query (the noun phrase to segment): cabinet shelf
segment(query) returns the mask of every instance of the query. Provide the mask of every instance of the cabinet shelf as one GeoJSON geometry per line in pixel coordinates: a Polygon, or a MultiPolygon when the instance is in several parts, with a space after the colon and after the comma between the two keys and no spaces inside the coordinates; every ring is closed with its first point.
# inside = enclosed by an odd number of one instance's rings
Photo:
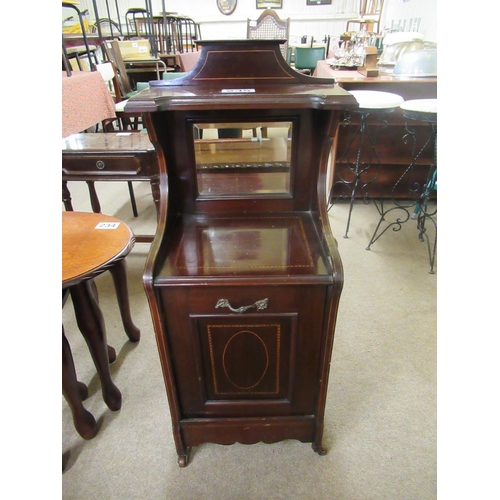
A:
{"type": "Polygon", "coordinates": [[[285,278],[293,283],[296,278],[302,283],[309,281],[332,283],[333,270],[321,241],[318,236],[311,214],[294,212],[250,215],[218,214],[203,217],[186,214],[180,217],[172,231],[172,235],[165,259],[155,279],[155,285],[178,283],[180,277],[189,277],[192,281],[196,279],[207,283],[212,279],[216,280],[247,277],[253,280],[259,277],[285,278]]]}

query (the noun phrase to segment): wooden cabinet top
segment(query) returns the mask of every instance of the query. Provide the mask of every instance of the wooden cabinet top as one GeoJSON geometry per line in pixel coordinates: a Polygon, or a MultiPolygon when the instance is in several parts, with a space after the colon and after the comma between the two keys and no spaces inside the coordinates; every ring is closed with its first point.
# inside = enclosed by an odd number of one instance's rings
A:
{"type": "Polygon", "coordinates": [[[170,110],[237,109],[271,109],[294,108],[341,109],[358,108],[357,103],[353,96],[333,83],[331,79],[306,76],[292,69],[284,59],[279,48],[280,40],[248,40],[224,41],[201,41],[202,51],[198,62],[191,72],[179,79],[154,81],[150,82],[150,89],[143,91],[129,100],[125,108],[126,112],[150,112],[170,110]]]}

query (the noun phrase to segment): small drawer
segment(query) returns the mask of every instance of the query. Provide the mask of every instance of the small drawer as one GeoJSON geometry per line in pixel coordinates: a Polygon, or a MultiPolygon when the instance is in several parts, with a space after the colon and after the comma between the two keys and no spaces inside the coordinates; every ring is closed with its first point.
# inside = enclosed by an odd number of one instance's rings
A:
{"type": "Polygon", "coordinates": [[[75,176],[91,173],[111,175],[129,175],[133,174],[140,175],[145,175],[144,168],[145,166],[139,157],[135,155],[119,154],[121,155],[67,155],[63,153],[62,160],[62,171],[64,175],[75,176]]]}

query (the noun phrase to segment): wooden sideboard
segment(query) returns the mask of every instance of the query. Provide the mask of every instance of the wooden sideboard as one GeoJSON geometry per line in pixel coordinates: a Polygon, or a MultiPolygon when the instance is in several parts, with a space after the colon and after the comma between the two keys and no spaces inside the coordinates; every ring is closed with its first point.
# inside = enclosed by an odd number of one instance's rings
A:
{"type": "MultiPolygon", "coordinates": [[[[391,191],[400,177],[408,166],[412,159],[412,144],[405,142],[404,138],[406,134],[406,122],[401,109],[397,109],[383,117],[387,123],[379,126],[377,137],[376,148],[381,164],[381,170],[378,180],[378,185],[374,184],[369,187],[369,195],[379,196],[379,186],[384,197],[391,197],[391,191]]],[[[405,100],[431,98],[437,98],[437,78],[401,78],[382,74],[377,77],[366,77],[356,71],[332,69],[326,61],[319,61],[314,76],[325,78],[334,78],[339,85],[348,91],[357,90],[368,90],[388,92],[398,94],[405,100]]],[[[347,147],[351,135],[355,127],[359,126],[359,116],[355,113],[351,113],[350,123],[344,126],[340,124],[334,147],[333,174],[330,184],[339,180],[340,176],[349,178],[347,166],[336,161],[347,147]]],[[[430,149],[424,153],[415,168],[415,182],[424,185],[429,166],[433,161],[433,153],[430,149]]],[[[428,138],[428,124],[415,122],[410,125],[415,131],[415,137],[418,144],[422,144],[428,138]]],[[[395,198],[403,198],[409,195],[406,190],[396,189],[395,198]]],[[[377,126],[375,113],[368,121],[370,130],[377,126]]],[[[368,147],[361,161],[368,161],[368,147]]],[[[342,194],[340,187],[332,193],[337,196],[342,194]]],[[[358,148],[355,141],[351,148],[358,148]]]]}
{"type": "Polygon", "coordinates": [[[189,74],[176,80],[152,82],[150,88],[127,101],[126,111],[143,112],[150,139],[157,151],[160,174],[160,209],[158,229],[145,265],[144,284],[150,305],[170,409],[179,465],[187,465],[191,448],[207,441],[221,444],[273,442],[291,438],[310,443],[318,454],[326,453],[322,440],[327,388],[336,318],[343,281],[342,265],[326,212],[326,173],[328,159],[341,110],[358,108],[354,97],[328,80],[310,78],[292,70],[281,54],[279,40],[246,40],[242,41],[203,41],[199,61],[189,74]]]}

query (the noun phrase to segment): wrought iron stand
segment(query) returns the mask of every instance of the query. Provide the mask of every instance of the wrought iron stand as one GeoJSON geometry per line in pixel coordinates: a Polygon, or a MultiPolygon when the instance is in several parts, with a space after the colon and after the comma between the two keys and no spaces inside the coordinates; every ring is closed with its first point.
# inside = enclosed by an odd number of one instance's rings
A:
{"type": "MultiPolygon", "coordinates": [[[[338,175],[338,180],[333,183],[328,201],[328,212],[335,203],[349,200],[349,209],[344,238],[348,238],[348,234],[355,200],[357,194],[361,196],[365,205],[371,201],[368,192],[368,186],[376,182],[381,170],[381,163],[376,150],[376,144],[379,131],[387,125],[386,116],[394,111],[404,100],[398,95],[386,92],[372,91],[351,91],[358,101],[360,105],[359,109],[345,114],[341,126],[351,126],[351,112],[359,115],[359,125],[350,136],[346,147],[344,151],[336,162],[338,166],[345,165],[348,170],[344,175],[339,168],[338,175]],[[338,186],[345,192],[335,196],[334,193],[338,186]],[[373,115],[375,119],[374,123],[369,123],[369,119],[373,115]],[[354,152],[356,141],[358,141],[358,148],[354,152]],[[368,147],[364,148],[367,140],[368,147]]],[[[383,201],[380,193],[380,206],[375,204],[380,216],[383,212],[383,201]]]]}
{"type": "Polygon", "coordinates": [[[405,142],[412,141],[412,161],[398,180],[392,190],[392,200],[395,205],[385,211],[379,210],[381,216],[376,228],[366,250],[370,250],[372,245],[390,228],[396,232],[401,230],[403,224],[410,220],[417,220],[418,237],[420,241],[427,244],[430,266],[429,274],[434,274],[434,268],[437,245],[437,205],[428,202],[437,188],[437,99],[418,100],[408,101],[401,106],[405,118],[409,120],[423,121],[429,123],[430,133],[428,138],[418,151],[414,128],[407,122],[406,127],[407,132],[404,137],[405,142]],[[424,184],[416,182],[413,177],[414,167],[424,152],[433,147],[433,162],[430,166],[424,184]],[[408,198],[403,200],[396,199],[394,195],[400,185],[407,185],[408,198]],[[434,236],[430,237],[427,230],[430,223],[434,229],[434,236]],[[388,220],[388,215],[393,215],[390,220],[388,220]]]}

